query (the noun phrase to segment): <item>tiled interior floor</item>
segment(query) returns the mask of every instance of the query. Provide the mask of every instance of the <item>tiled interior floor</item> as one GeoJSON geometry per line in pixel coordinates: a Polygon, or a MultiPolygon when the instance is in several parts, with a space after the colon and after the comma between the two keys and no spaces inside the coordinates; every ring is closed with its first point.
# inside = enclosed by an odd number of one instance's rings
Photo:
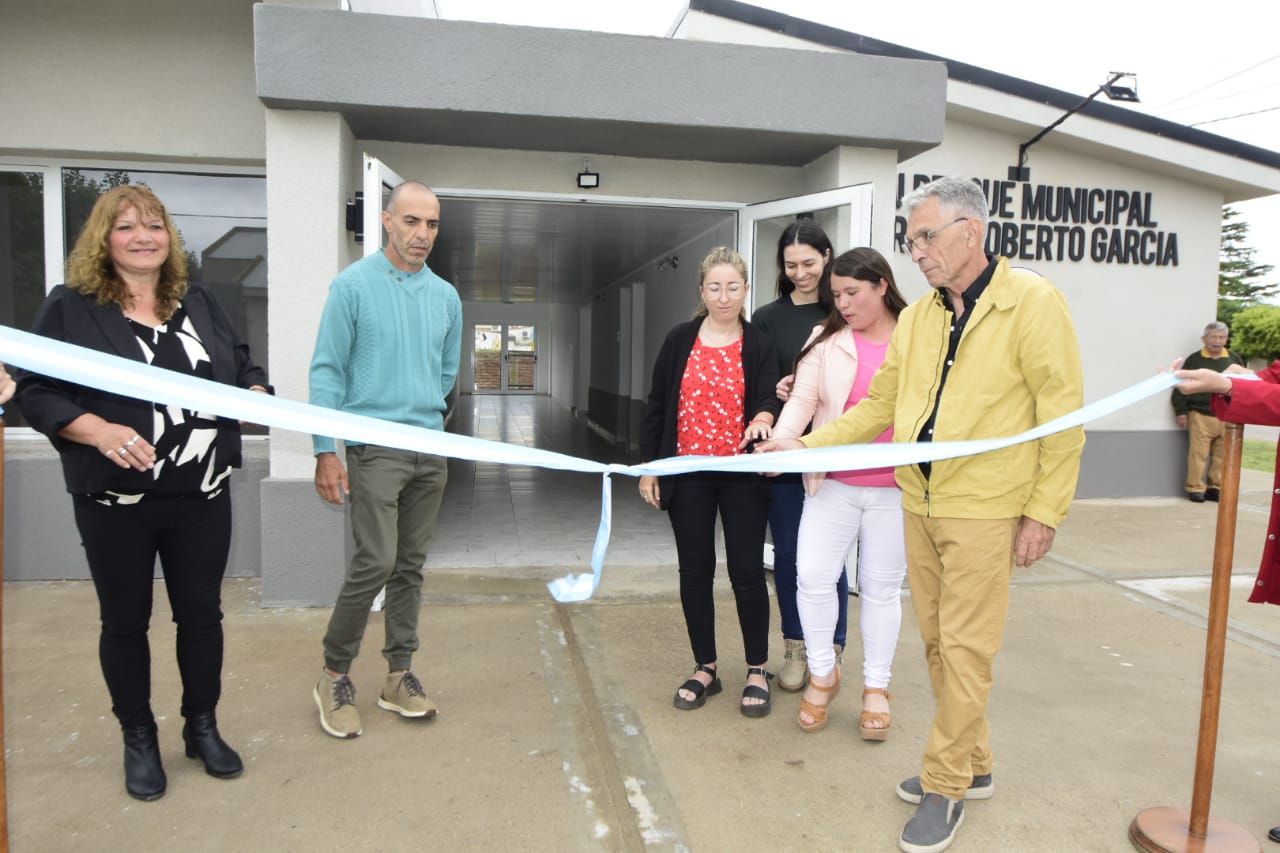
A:
{"type": "MultiPolygon", "coordinates": [[[[428,555],[427,568],[539,567],[550,566],[587,571],[601,513],[601,476],[596,474],[450,459],[448,483],[436,533],[428,555]]],[[[608,444],[561,404],[544,395],[461,395],[448,431],[606,462],[627,462],[625,452],[608,444]]],[[[613,528],[606,565],[675,565],[675,550],[666,516],[640,501],[634,477],[616,475],[610,478],[614,497],[613,528]]]]}

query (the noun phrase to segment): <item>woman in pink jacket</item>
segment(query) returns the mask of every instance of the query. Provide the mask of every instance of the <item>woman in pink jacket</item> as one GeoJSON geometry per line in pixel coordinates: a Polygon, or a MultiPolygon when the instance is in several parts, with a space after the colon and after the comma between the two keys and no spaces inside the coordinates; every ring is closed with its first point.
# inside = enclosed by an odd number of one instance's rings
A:
{"type": "MultiPolygon", "coordinates": [[[[841,677],[832,640],[838,612],[837,584],[852,544],[858,542],[858,580],[864,660],[864,689],[860,733],[865,740],[885,740],[891,721],[887,689],[901,621],[901,589],[906,569],[901,502],[892,467],[873,470],[804,474],[806,494],[800,525],[797,558],[797,602],[804,633],[811,679],[803,698],[798,721],[803,730],[816,733],[827,725],[827,707],[838,691],[841,677]]],[[[825,323],[816,328],[797,359],[793,389],[773,431],[773,439],[797,438],[812,420],[815,429],[834,419],[865,397],[872,377],[884,359],[898,316],[907,304],[897,289],[889,263],[872,248],[857,248],[840,255],[833,263],[831,279],[835,308],[825,323]]],[[[893,430],[887,430],[876,442],[890,442],[893,430]]]]}

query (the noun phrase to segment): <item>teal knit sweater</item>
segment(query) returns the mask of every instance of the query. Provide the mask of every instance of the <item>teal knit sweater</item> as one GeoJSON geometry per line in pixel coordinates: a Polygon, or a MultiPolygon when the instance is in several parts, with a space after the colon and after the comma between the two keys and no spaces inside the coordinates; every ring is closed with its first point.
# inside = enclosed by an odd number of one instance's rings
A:
{"type": "MultiPolygon", "coordinates": [[[[454,287],[425,266],[417,273],[401,272],[381,252],[350,265],[338,275],[331,286],[319,327],[310,370],[310,402],[316,405],[420,427],[442,430],[447,398],[456,380],[461,356],[462,304],[454,287]]],[[[313,435],[314,453],[335,452],[334,438],[313,435]]]]}

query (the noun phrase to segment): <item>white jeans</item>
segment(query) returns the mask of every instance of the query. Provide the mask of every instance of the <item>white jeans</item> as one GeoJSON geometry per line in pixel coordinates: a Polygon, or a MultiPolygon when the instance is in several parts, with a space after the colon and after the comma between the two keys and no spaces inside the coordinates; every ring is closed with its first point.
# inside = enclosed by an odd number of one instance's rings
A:
{"type": "Polygon", "coordinates": [[[832,640],[838,613],[836,585],[852,543],[858,542],[857,584],[860,598],[860,624],[864,657],[863,671],[865,687],[887,688],[901,623],[901,590],[906,571],[901,490],[891,487],[859,487],[825,479],[816,495],[806,496],[799,528],[797,558],[797,603],[805,637],[809,669],[814,675],[827,676],[835,669],[835,655],[832,640]]]}

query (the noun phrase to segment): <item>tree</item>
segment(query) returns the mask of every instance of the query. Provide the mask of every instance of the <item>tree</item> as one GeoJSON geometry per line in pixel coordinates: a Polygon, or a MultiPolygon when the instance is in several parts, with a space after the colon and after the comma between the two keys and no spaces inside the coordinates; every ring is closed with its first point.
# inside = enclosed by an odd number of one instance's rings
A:
{"type": "Polygon", "coordinates": [[[1234,316],[1234,322],[1231,328],[1231,350],[1247,359],[1264,358],[1269,362],[1280,357],[1280,305],[1260,304],[1242,308],[1234,316]]]}
{"type": "Polygon", "coordinates": [[[64,169],[62,183],[65,229],[68,251],[72,247],[98,198],[112,188],[130,183],[130,175],[127,171],[115,170],[105,172],[99,181],[88,177],[77,169],[64,169]]]}
{"type": "MultiPolygon", "coordinates": [[[[1234,319],[1245,309],[1259,304],[1276,295],[1280,288],[1280,284],[1263,281],[1274,269],[1273,265],[1256,263],[1254,259],[1255,250],[1246,244],[1249,230],[1248,222],[1236,219],[1241,214],[1229,205],[1223,208],[1223,219],[1220,250],[1218,319],[1232,327],[1234,333],[1234,319]]],[[[1239,349],[1233,335],[1232,349],[1239,349]]]]}

